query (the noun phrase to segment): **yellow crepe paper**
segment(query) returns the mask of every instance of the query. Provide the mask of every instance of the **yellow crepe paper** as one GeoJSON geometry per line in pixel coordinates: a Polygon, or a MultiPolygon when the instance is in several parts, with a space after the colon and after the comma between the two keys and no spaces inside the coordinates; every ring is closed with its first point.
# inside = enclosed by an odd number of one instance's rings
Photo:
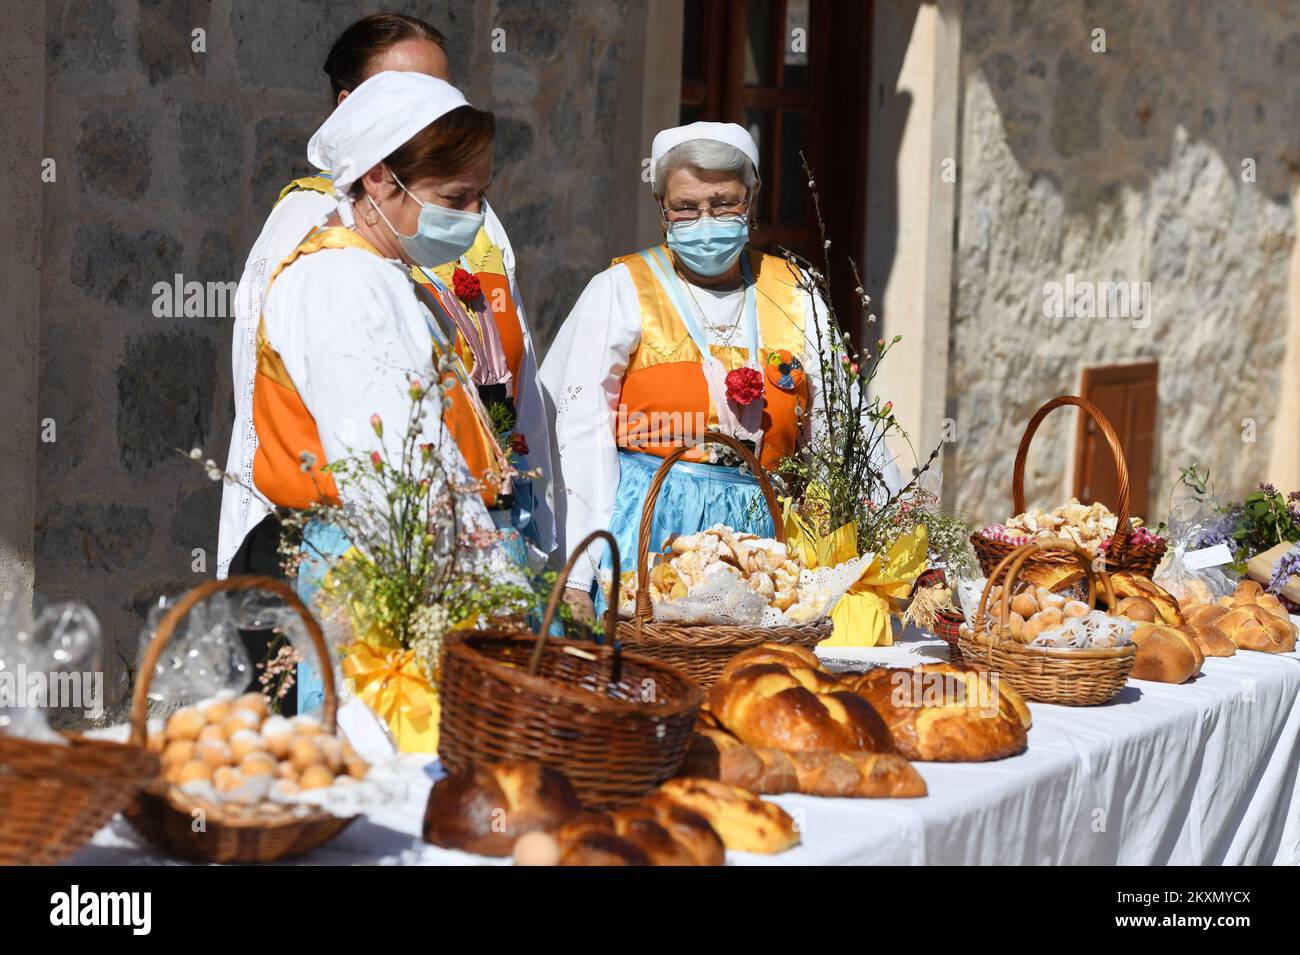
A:
{"type": "Polygon", "coordinates": [[[440,710],[435,687],[425,677],[411,650],[393,650],[363,641],[357,641],[348,646],[342,665],[343,674],[353,682],[354,691],[389,727],[399,752],[436,753],[437,747],[440,710]]]}
{"type": "MultiPolygon", "coordinates": [[[[892,644],[892,630],[889,623],[890,614],[898,612],[901,600],[909,594],[913,581],[926,569],[928,558],[928,532],[924,524],[897,539],[885,556],[876,555],[857,582],[840,598],[832,612],[833,633],[821,646],[871,646],[892,644]]],[[[857,528],[854,522],[843,525],[827,535],[819,535],[793,512],[791,504],[787,501],[784,508],[784,525],[788,545],[801,556],[809,567],[832,566],[857,557],[857,528]]]]}

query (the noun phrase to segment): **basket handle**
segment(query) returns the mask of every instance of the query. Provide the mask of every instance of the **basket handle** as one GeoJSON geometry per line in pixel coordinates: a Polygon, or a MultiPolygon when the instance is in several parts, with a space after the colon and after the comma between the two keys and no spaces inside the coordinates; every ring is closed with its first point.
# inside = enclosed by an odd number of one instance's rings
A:
{"type": "Polygon", "coordinates": [[[618,595],[621,579],[621,563],[617,540],[606,530],[596,530],[585,537],[579,545],[573,550],[560,573],[553,588],[545,610],[528,669],[529,675],[535,675],[552,622],[565,588],[565,582],[577,561],[596,540],[604,540],[610,548],[612,569],[612,575],[604,624],[604,644],[613,648],[618,619],[618,595]]]}
{"type": "MultiPolygon", "coordinates": [[[[1005,576],[1000,597],[998,623],[1004,627],[1009,620],[1011,596],[1014,584],[1027,560],[1036,553],[1047,551],[1064,551],[1072,554],[1082,568],[1087,582],[1089,611],[1096,609],[1098,575],[1092,570],[1091,554],[1070,540],[1050,538],[1030,542],[1018,547],[1001,560],[990,575],[981,594],[977,615],[978,620],[986,619],[988,596],[999,578],[1005,576]]],[[[1108,607],[1115,607],[1115,597],[1109,576],[1104,574],[1100,576],[1108,607]]]]}
{"type": "Polygon", "coordinates": [[[648,489],[643,506],[638,538],[636,590],[636,616],[638,621],[649,621],[653,616],[649,586],[649,546],[655,507],[660,490],[666,481],[673,465],[694,448],[704,444],[722,444],[737,452],[756,477],[773,521],[775,540],[783,543],[785,538],[780,506],[766,473],[759,461],[751,451],[737,439],[723,433],[710,431],[695,443],[679,447],[666,457],[657,470],[648,489]]]}
{"type": "Polygon", "coordinates": [[[201,602],[222,591],[240,592],[251,590],[265,590],[276,594],[297,612],[321,661],[325,695],[323,723],[332,733],[336,727],[337,698],[333,668],[319,624],[292,588],[283,581],[269,576],[247,575],[206,581],[187,592],[164,617],[146,652],[132,701],[130,743],[139,746],[146,745],[148,692],[161,653],[170,640],[182,618],[201,602]]]}
{"type": "Polygon", "coordinates": [[[1117,520],[1116,531],[1107,555],[1108,560],[1113,560],[1123,550],[1131,532],[1129,511],[1130,505],[1129,472],[1125,455],[1116,431],[1099,407],[1091,401],[1080,396],[1064,395],[1050,400],[1037,410],[1027,425],[1015,458],[1012,484],[1013,514],[1024,513],[1026,506],[1024,490],[1024,470],[1032,438],[1043,419],[1054,409],[1068,405],[1078,407],[1095,421],[1105,437],[1115,463],[1118,480],[1117,520]]]}

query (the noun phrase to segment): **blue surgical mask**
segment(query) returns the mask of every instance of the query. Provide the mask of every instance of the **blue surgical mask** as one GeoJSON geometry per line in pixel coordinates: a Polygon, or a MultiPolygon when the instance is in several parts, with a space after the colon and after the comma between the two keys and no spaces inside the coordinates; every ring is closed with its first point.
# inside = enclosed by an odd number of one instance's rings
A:
{"type": "Polygon", "coordinates": [[[396,230],[372,198],[370,202],[396,237],[405,254],[418,266],[432,268],[458,260],[473,244],[484,221],[484,214],[461,211],[418,200],[394,175],[394,180],[403,191],[421,205],[416,234],[406,235],[396,230]]]}
{"type": "Polygon", "coordinates": [[[667,232],[667,244],[686,268],[698,275],[715,276],[723,274],[736,262],[748,241],[749,233],[748,221],[742,217],[715,218],[709,215],[702,215],[697,221],[689,223],[670,223],[667,232]]]}

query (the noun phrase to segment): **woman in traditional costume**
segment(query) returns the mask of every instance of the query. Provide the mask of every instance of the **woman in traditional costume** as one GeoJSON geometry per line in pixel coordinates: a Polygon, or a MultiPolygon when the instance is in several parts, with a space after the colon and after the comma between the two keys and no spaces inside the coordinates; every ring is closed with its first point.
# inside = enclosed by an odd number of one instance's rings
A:
{"type": "MultiPolygon", "coordinates": [[[[483,221],[471,245],[453,261],[413,269],[413,278],[443,302],[453,319],[457,353],[504,441],[512,446],[516,470],[536,472],[533,478],[515,478],[510,489],[493,500],[490,514],[497,526],[510,531],[518,558],[536,564],[556,546],[550,489],[550,433],[537,373],[537,362],[516,279],[515,254],[503,227],[484,197],[482,204],[483,221]]],[[[249,256],[238,290],[232,364],[236,412],[226,469],[243,480],[223,487],[218,549],[218,573],[278,573],[280,528],[267,503],[249,489],[259,440],[253,409],[258,324],[271,275],[310,230],[323,223],[336,204],[330,171],[324,169],[318,174],[292,181],[283,190],[249,256]]],[[[380,14],[355,22],[336,40],[324,64],[337,107],[367,78],[383,71],[416,72],[447,80],[448,70],[443,36],[426,22],[404,15],[380,14]]]]}
{"type": "MultiPolygon", "coordinates": [[[[313,136],[307,151],[314,164],[334,171],[332,186],[336,209],[320,228],[313,230],[272,274],[258,330],[252,411],[259,441],[252,468],[255,488],[273,504],[295,509],[360,491],[335,485],[332,475],[320,469],[329,462],[375,452],[399,461],[404,435],[390,427],[379,434],[368,424],[372,414],[387,422],[405,422],[410,414],[409,377],[434,382],[438,359],[450,356],[458,325],[449,311],[453,303],[413,280],[412,270],[455,260],[472,247],[483,225],[482,196],[492,176],[493,115],[471,108],[457,89],[442,81],[419,73],[383,72],[360,84],[313,136]]],[[[494,530],[486,509],[509,490],[506,465],[488,415],[458,361],[447,400],[423,419],[420,443],[434,444],[455,484],[479,488],[461,501],[462,530],[494,530]]],[[[316,522],[309,525],[297,583],[300,595],[309,603],[329,562],[351,546],[337,528],[316,522]]],[[[298,704],[304,712],[320,701],[320,681],[309,664],[300,667],[298,704]]]]}
{"type": "MultiPolygon", "coordinates": [[[[746,247],[759,189],[758,151],[750,134],[739,125],[701,122],[659,132],[652,145],[651,186],[661,214],[665,244],[621,257],[590,281],[557,335],[541,368],[542,383],[555,410],[556,498],[563,553],[596,528],[611,528],[625,563],[635,555],[643,501],[661,459],[682,445],[697,445],[706,430],[719,430],[750,444],[766,469],[775,468],[805,440],[819,397],[820,370],[817,327],[826,341],[826,304],[800,287],[800,275],[787,260],[746,247]]],[[[775,532],[753,476],[711,446],[695,447],[673,468],[658,497],[649,546],[657,551],[673,534],[693,533],[717,523],[768,537],[775,532]]],[[[600,567],[590,558],[565,582],[572,602],[589,607],[600,567]]],[[[603,593],[595,593],[597,613],[604,610],[603,593]]]]}

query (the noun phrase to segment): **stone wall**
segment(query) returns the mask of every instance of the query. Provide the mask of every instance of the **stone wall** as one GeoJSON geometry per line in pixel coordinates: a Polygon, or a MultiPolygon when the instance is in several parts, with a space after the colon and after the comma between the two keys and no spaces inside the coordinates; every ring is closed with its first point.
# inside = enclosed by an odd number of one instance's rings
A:
{"type": "MultiPolygon", "coordinates": [[[[224,462],[233,411],[229,360],[232,319],[223,313],[192,317],[156,317],[153,286],[178,274],[200,282],[236,282],[248,249],[282,184],[309,171],[304,145],[331,105],[322,63],[330,43],[346,25],[364,14],[394,8],[425,18],[447,34],[452,71],[472,102],[498,113],[494,202],[516,242],[526,305],[544,344],[590,276],[635,241],[629,229],[638,197],[640,109],[620,108],[639,99],[644,6],[624,0],[598,4],[543,0],[268,3],[258,0],[52,0],[48,4],[45,153],[57,161],[57,181],[45,190],[39,416],[55,421],[56,441],[38,445],[36,588],[45,597],[79,597],[92,605],[127,656],[132,654],[141,611],[162,592],[178,592],[214,570],[219,489],[174,450],[200,445],[224,462]],[[205,53],[192,50],[195,29],[204,30],[205,53]]],[[[123,672],[117,660],[108,685],[123,672]]]]}
{"type": "MultiPolygon", "coordinates": [[[[1006,517],[1014,452],[1028,416],[1048,397],[1077,390],[1081,367],[1159,359],[1159,403],[1151,499],[1159,520],[1179,465],[1197,461],[1209,466],[1219,484],[1240,490],[1265,476],[1278,429],[1297,425],[1275,421],[1288,311],[1288,262],[1296,235],[1295,189],[1300,173],[1300,2],[1191,4],[1175,0],[967,2],[962,13],[963,82],[959,217],[948,381],[949,411],[958,428],[945,465],[945,488],[957,510],[979,521],[1006,517]],[[1151,282],[1152,322],[1144,328],[1122,319],[1057,320],[1044,317],[1044,283],[1066,281],[1067,272],[1082,280],[1151,282]],[[1105,30],[1106,52],[1092,52],[1093,29],[1105,30]],[[1243,442],[1243,420],[1256,422],[1255,442],[1243,442]],[[1243,160],[1253,160],[1255,182],[1243,181],[1243,160]]],[[[1030,501],[1050,505],[1068,496],[1074,424],[1069,412],[1056,412],[1039,432],[1026,476],[1030,501]]]]}

